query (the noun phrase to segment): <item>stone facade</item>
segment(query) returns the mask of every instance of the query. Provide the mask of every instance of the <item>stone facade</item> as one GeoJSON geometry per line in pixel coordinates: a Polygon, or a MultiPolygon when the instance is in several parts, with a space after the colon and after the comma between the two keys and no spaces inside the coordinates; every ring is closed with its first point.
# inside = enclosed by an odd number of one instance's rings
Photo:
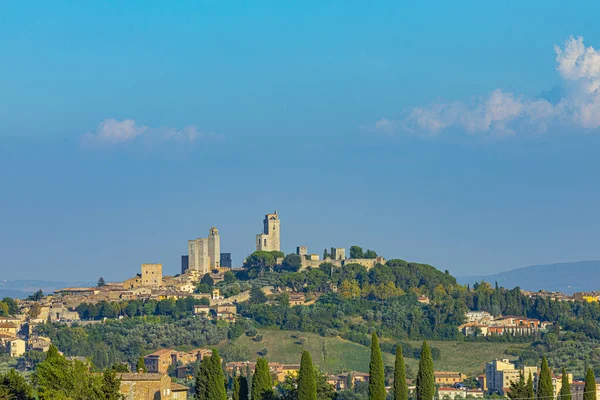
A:
{"type": "Polygon", "coordinates": [[[333,259],[328,257],[324,260],[319,259],[317,254],[316,259],[312,259],[305,257],[301,257],[301,270],[308,268],[317,268],[323,263],[330,263],[334,266],[339,268],[345,265],[352,264],[358,264],[364,266],[367,270],[372,268],[378,264],[386,264],[386,259],[382,257],[378,257],[373,259],[333,259]]]}
{"type": "Polygon", "coordinates": [[[263,222],[263,233],[256,235],[256,251],[280,251],[280,222],[277,211],[274,213],[265,215],[265,218],[263,222]]]}
{"type": "Polygon", "coordinates": [[[334,260],[343,260],[346,258],[345,253],[345,248],[332,248],[331,251],[331,258],[334,260]]]}
{"type": "Polygon", "coordinates": [[[301,256],[305,256],[308,254],[308,250],[307,246],[298,246],[296,250],[296,254],[301,256]]]}
{"type": "Polygon", "coordinates": [[[209,234],[207,239],[208,243],[208,249],[209,263],[210,269],[218,269],[220,266],[220,253],[221,255],[220,246],[220,238],[219,233],[217,228],[213,227],[209,230],[209,234]]]}
{"type": "Polygon", "coordinates": [[[171,349],[161,349],[144,357],[144,362],[149,373],[153,373],[166,374],[170,365],[176,366],[179,362],[184,365],[198,361],[202,361],[204,357],[209,356],[213,353],[210,349],[199,348],[188,352],[183,352],[171,349]]]}
{"type": "Polygon", "coordinates": [[[217,228],[212,227],[207,238],[196,238],[198,239],[188,241],[188,268],[197,271],[202,275],[220,267],[220,236],[217,228]]]}
{"type": "Polygon", "coordinates": [[[141,278],[142,286],[147,287],[158,287],[162,286],[162,264],[142,264],[141,269],[141,278]]]}
{"type": "Polygon", "coordinates": [[[123,396],[125,400],[153,400],[157,399],[166,400],[183,400],[187,399],[188,388],[184,386],[172,382],[169,376],[164,374],[150,373],[122,373],[117,375],[117,378],[120,379],[120,392],[123,396]]]}

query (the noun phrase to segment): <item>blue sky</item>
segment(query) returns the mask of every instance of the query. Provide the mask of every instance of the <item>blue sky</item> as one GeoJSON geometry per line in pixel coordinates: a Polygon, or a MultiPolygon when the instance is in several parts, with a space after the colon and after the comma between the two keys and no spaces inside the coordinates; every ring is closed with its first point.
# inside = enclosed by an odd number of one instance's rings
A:
{"type": "Polygon", "coordinates": [[[0,9],[0,229],[1,279],[123,279],[137,272],[142,262],[162,262],[167,273],[176,273],[190,238],[205,236],[212,224],[220,228],[223,251],[231,251],[236,264],[252,251],[264,214],[279,209],[284,250],[291,253],[300,244],[321,255],[325,247],[359,244],[386,256],[429,263],[459,275],[489,273],[537,263],[600,259],[599,171],[600,167],[600,52],[599,4],[592,1],[566,5],[559,1],[485,2],[310,1],[298,2],[187,1],[92,2],[58,1],[1,4],[0,9]]]}

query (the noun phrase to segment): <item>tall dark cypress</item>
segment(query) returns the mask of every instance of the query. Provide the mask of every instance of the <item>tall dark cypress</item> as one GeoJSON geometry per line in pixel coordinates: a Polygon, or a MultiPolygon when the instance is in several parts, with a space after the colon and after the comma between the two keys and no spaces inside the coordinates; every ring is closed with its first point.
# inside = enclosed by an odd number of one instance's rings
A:
{"type": "Polygon", "coordinates": [[[202,400],[207,398],[208,389],[208,385],[210,370],[210,357],[204,357],[200,364],[199,368],[197,370],[195,378],[195,400],[202,400]]]}
{"type": "Polygon", "coordinates": [[[419,364],[419,367],[416,380],[416,400],[432,400],[435,395],[435,389],[434,368],[431,351],[426,341],[424,341],[422,346],[419,364]]]}
{"type": "Polygon", "coordinates": [[[586,375],[584,389],[583,400],[596,400],[596,385],[594,373],[592,369],[588,368],[586,375]]]}
{"type": "Polygon", "coordinates": [[[241,375],[234,378],[234,384],[232,398],[234,400],[249,400],[248,396],[249,394],[248,382],[246,377],[241,375]]]}
{"type": "Polygon", "coordinates": [[[252,400],[262,400],[270,398],[273,391],[272,388],[273,382],[270,374],[267,360],[264,358],[258,358],[256,363],[255,372],[252,380],[251,397],[252,400]]]}
{"type": "Polygon", "coordinates": [[[369,369],[370,376],[369,379],[369,400],[385,400],[386,396],[385,385],[385,380],[383,362],[382,356],[377,334],[374,331],[372,335],[371,352],[371,357],[369,369]]]}
{"type": "Polygon", "coordinates": [[[213,348],[212,355],[204,358],[201,363],[196,375],[195,392],[195,399],[200,400],[226,400],[226,396],[225,381],[218,350],[214,349],[213,348]]]}
{"type": "Polygon", "coordinates": [[[562,369],[562,373],[561,388],[559,394],[559,399],[557,400],[571,400],[572,398],[570,387],[570,384],[568,375],[565,368],[562,369]]]}
{"type": "Polygon", "coordinates": [[[534,388],[533,377],[531,372],[530,370],[527,384],[527,398],[533,400],[535,399],[535,392],[534,388]]]}
{"type": "Polygon", "coordinates": [[[405,364],[403,356],[402,347],[399,343],[396,347],[394,375],[393,394],[393,400],[408,400],[408,389],[406,381],[406,375],[405,364]]]}
{"type": "Polygon", "coordinates": [[[227,400],[225,381],[225,377],[223,371],[221,359],[219,353],[217,349],[213,349],[210,358],[209,392],[208,395],[207,400],[227,400]]]}
{"type": "Polygon", "coordinates": [[[538,386],[537,395],[538,399],[543,400],[552,400],[554,395],[551,373],[548,365],[547,358],[544,356],[542,359],[542,363],[538,380],[538,386]]]}
{"type": "Polygon", "coordinates": [[[237,376],[233,379],[232,398],[232,400],[240,400],[240,382],[237,376]]]}
{"type": "Polygon", "coordinates": [[[317,400],[317,389],[315,377],[315,371],[310,353],[307,351],[303,351],[301,357],[300,369],[298,375],[297,400],[317,400]]]}

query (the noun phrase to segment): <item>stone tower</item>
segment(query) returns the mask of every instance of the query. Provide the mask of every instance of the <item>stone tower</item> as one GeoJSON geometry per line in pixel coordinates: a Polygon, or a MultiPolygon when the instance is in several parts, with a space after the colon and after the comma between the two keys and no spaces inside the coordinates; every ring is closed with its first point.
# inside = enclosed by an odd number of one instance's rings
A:
{"type": "Polygon", "coordinates": [[[256,236],[256,251],[280,251],[280,222],[277,211],[272,214],[267,214],[263,222],[263,233],[256,236]]]}
{"type": "Polygon", "coordinates": [[[218,229],[213,226],[209,231],[209,234],[207,239],[208,243],[208,251],[209,263],[210,269],[218,269],[220,265],[220,238],[218,229]]]}
{"type": "Polygon", "coordinates": [[[200,274],[207,274],[210,270],[210,258],[208,252],[208,238],[199,238],[188,241],[188,268],[194,270],[199,271],[200,274]]]}

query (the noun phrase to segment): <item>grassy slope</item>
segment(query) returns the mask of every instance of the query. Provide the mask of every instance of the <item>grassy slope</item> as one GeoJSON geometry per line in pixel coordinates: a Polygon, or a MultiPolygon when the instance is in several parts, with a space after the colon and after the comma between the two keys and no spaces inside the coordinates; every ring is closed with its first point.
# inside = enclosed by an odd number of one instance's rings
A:
{"type": "MultiPolygon", "coordinates": [[[[496,358],[515,358],[505,356],[505,352],[506,348],[525,347],[529,344],[501,343],[479,343],[467,342],[445,341],[428,341],[428,345],[441,349],[441,359],[434,362],[435,369],[439,371],[458,371],[469,375],[482,373],[486,363],[496,358]]],[[[418,360],[414,359],[406,359],[407,364],[416,372],[418,368],[418,360]]],[[[409,342],[414,346],[420,346],[421,342],[414,342],[409,342]]]]}
{"type": "MultiPolygon", "coordinates": [[[[244,335],[236,340],[235,344],[247,346],[254,357],[263,347],[268,349],[267,359],[278,362],[299,364],[300,358],[300,352],[304,349],[310,351],[314,362],[325,371],[332,373],[354,370],[368,372],[370,350],[366,347],[338,338],[325,338],[315,334],[305,333],[299,333],[299,336],[306,339],[304,345],[296,344],[298,339],[291,337],[297,333],[275,329],[262,329],[258,332],[263,335],[263,341],[255,342],[244,335]]],[[[442,353],[441,359],[435,362],[435,370],[447,370],[458,371],[469,374],[480,373],[484,367],[486,362],[496,358],[504,357],[505,348],[527,345],[496,343],[478,343],[431,341],[430,345],[439,348],[442,353]]],[[[407,357],[406,362],[415,374],[418,367],[418,360],[407,357]]],[[[384,361],[386,365],[393,365],[393,355],[384,352],[384,361]]],[[[421,342],[410,342],[418,346],[421,342]]]]}

